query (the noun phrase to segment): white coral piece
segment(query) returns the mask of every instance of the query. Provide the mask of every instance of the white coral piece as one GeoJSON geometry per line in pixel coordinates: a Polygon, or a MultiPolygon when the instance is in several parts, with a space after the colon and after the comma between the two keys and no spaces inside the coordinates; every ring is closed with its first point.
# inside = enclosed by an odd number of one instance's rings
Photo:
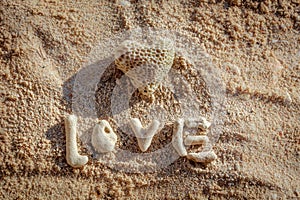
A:
{"type": "Polygon", "coordinates": [[[65,121],[66,141],[66,158],[67,162],[70,166],[75,167],[75,168],[84,166],[88,161],[88,157],[87,156],[83,156],[78,153],[77,144],[76,134],[77,118],[75,115],[69,115],[65,117],[65,121]]]}
{"type": "Polygon", "coordinates": [[[180,156],[186,156],[187,154],[187,152],[183,142],[183,135],[184,119],[178,119],[176,122],[173,133],[172,144],[175,149],[180,156]]]}
{"type": "Polygon", "coordinates": [[[196,162],[205,163],[209,163],[217,159],[217,155],[213,152],[215,151],[206,151],[206,152],[190,153],[188,153],[187,158],[192,160],[196,162]]]}
{"type": "Polygon", "coordinates": [[[137,139],[139,147],[140,147],[141,151],[145,152],[149,147],[151,144],[153,137],[157,132],[159,128],[160,122],[157,120],[153,120],[152,122],[147,129],[143,127],[139,119],[135,118],[132,118],[130,122],[130,124],[135,135],[137,139]]]}
{"type": "Polygon", "coordinates": [[[210,124],[205,118],[201,117],[199,118],[191,118],[186,120],[182,119],[181,118],[176,121],[176,125],[174,129],[173,137],[172,142],[173,146],[177,152],[180,156],[186,156],[187,158],[192,160],[196,162],[207,163],[214,161],[217,157],[215,153],[211,150],[211,151],[200,152],[196,153],[187,153],[187,151],[184,145],[190,146],[191,145],[202,145],[207,146],[209,142],[209,138],[205,135],[191,135],[190,136],[188,132],[185,132],[185,139],[183,135],[183,129],[185,125],[189,128],[198,128],[199,126],[204,129],[210,128],[210,124]]]}
{"type": "Polygon", "coordinates": [[[207,136],[201,135],[188,135],[185,139],[184,141],[185,145],[203,145],[201,144],[206,145],[208,142],[209,144],[209,138],[207,136]]]}
{"type": "Polygon", "coordinates": [[[101,120],[100,122],[96,124],[93,130],[92,137],[92,144],[95,150],[100,153],[105,153],[113,151],[115,147],[115,145],[117,141],[117,136],[111,127],[109,123],[105,120],[101,120]]]}
{"type": "Polygon", "coordinates": [[[204,130],[208,129],[211,125],[211,123],[206,120],[207,119],[203,117],[200,117],[196,118],[192,118],[185,120],[185,126],[189,128],[197,128],[199,127],[204,130]]]}

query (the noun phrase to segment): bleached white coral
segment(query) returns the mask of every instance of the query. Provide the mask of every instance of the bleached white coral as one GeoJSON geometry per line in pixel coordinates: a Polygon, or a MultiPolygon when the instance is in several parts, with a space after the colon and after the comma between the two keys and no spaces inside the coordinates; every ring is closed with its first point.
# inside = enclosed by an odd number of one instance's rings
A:
{"type": "Polygon", "coordinates": [[[217,159],[217,155],[212,151],[206,151],[206,152],[190,153],[187,154],[187,158],[192,160],[196,162],[205,163],[209,163],[217,159]]]}
{"type": "Polygon", "coordinates": [[[176,125],[174,129],[173,137],[172,142],[173,146],[177,152],[180,156],[187,156],[187,158],[192,160],[196,162],[207,163],[211,162],[217,158],[216,154],[211,150],[211,151],[200,152],[196,153],[187,153],[187,151],[184,145],[190,146],[191,145],[202,145],[206,147],[209,143],[209,138],[205,135],[190,135],[187,131],[185,135],[183,135],[183,132],[184,126],[187,126],[189,128],[196,128],[200,126],[204,129],[209,128],[210,124],[205,118],[201,117],[202,118],[183,120],[185,119],[179,119],[176,121],[176,125]]]}
{"type": "MultiPolygon", "coordinates": [[[[187,154],[187,158],[196,162],[207,163],[211,162],[217,159],[217,156],[212,149],[209,151],[200,152],[194,153],[189,153],[187,154]]],[[[209,143],[209,139],[207,136],[203,135],[187,135],[184,142],[185,142],[185,145],[203,145],[205,148],[209,143]]]]}
{"type": "Polygon", "coordinates": [[[88,161],[88,157],[86,156],[79,155],[77,147],[76,131],[77,121],[77,117],[74,115],[69,115],[65,117],[65,122],[66,142],[66,158],[67,162],[70,166],[75,167],[75,168],[84,166],[88,161]]]}
{"type": "Polygon", "coordinates": [[[156,120],[153,120],[151,124],[150,124],[148,128],[143,128],[143,127],[139,119],[135,118],[132,118],[130,122],[133,132],[134,132],[138,142],[139,148],[140,146],[141,151],[145,152],[149,147],[151,144],[153,137],[157,132],[159,128],[160,122],[156,120]]]}
{"type": "Polygon", "coordinates": [[[173,133],[172,144],[175,149],[180,156],[186,156],[187,154],[187,152],[183,142],[183,135],[184,119],[178,119],[176,122],[173,133]]]}
{"type": "Polygon", "coordinates": [[[92,137],[92,144],[95,150],[100,153],[105,153],[113,151],[116,143],[117,141],[117,136],[111,127],[109,123],[105,120],[101,120],[100,122],[96,124],[93,130],[92,137]]]}
{"type": "Polygon", "coordinates": [[[185,145],[203,145],[201,144],[205,145],[209,142],[209,138],[207,136],[201,135],[190,135],[186,136],[186,137],[184,141],[185,145]]]}
{"type": "Polygon", "coordinates": [[[200,117],[196,118],[190,118],[185,120],[185,126],[189,128],[197,128],[199,127],[204,130],[209,128],[211,125],[211,123],[206,120],[207,119],[203,117],[200,117]]]}

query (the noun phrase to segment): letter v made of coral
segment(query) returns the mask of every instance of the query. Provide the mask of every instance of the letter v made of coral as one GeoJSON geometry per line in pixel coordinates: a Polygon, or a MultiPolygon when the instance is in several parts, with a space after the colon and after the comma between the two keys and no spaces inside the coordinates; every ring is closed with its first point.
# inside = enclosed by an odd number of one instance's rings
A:
{"type": "Polygon", "coordinates": [[[151,144],[153,137],[157,132],[159,128],[160,122],[157,120],[153,120],[152,122],[147,129],[143,127],[139,119],[135,118],[133,118],[130,120],[130,124],[132,129],[134,133],[137,138],[139,147],[140,147],[141,151],[145,152],[149,147],[151,144]]]}

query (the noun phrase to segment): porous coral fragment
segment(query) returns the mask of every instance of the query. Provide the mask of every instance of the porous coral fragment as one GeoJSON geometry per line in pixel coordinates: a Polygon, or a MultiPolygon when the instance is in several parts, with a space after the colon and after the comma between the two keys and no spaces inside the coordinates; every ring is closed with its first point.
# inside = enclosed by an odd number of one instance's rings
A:
{"type": "Polygon", "coordinates": [[[117,142],[117,136],[111,127],[109,123],[105,120],[101,120],[100,122],[96,124],[93,130],[92,137],[92,144],[95,150],[100,153],[105,153],[113,151],[115,147],[115,143],[117,142]]]}
{"type": "Polygon", "coordinates": [[[175,51],[172,42],[169,40],[165,39],[157,42],[151,45],[141,44],[137,42],[128,40],[122,43],[117,50],[115,63],[118,69],[122,71],[130,78],[133,85],[138,88],[141,93],[147,96],[151,96],[157,87],[157,86],[165,77],[173,65],[173,61],[175,56],[175,51]]]}

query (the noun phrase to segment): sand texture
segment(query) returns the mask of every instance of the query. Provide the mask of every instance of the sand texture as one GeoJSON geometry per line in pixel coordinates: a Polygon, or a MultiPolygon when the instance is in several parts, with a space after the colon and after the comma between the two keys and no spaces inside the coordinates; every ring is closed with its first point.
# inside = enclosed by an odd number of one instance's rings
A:
{"type": "MultiPolygon", "coordinates": [[[[30,1],[16,0],[0,0],[0,107],[1,111],[0,124],[0,199],[275,199],[300,199],[300,0],[295,0],[168,0],[133,0],[129,1],[121,0],[62,1],[54,0],[30,1]],[[201,47],[210,55],[214,68],[220,72],[220,77],[224,87],[224,109],[222,133],[212,148],[219,159],[208,165],[196,163],[182,156],[159,171],[140,173],[129,173],[114,169],[97,160],[82,142],[77,143],[80,155],[88,155],[90,161],[82,168],[74,169],[66,163],[66,142],[64,120],[65,115],[72,112],[72,88],[78,70],[86,63],[91,51],[102,41],[124,31],[132,30],[138,27],[148,27],[171,30],[175,30],[194,41],[193,45],[201,47]]],[[[115,124],[109,109],[111,93],[122,73],[112,63],[100,79],[95,96],[98,117],[109,121],[113,129],[119,137],[116,146],[131,152],[140,153],[136,138],[122,133],[115,124]]],[[[140,119],[143,125],[150,122],[146,115],[149,105],[157,104],[171,112],[169,119],[175,120],[180,114],[177,101],[167,88],[160,88],[154,94],[153,103],[135,92],[130,100],[131,115],[140,119]]],[[[173,69],[185,78],[199,100],[202,114],[211,121],[209,93],[201,83],[201,77],[197,77],[197,66],[191,66],[181,57],[174,59],[173,69]]],[[[172,139],[173,124],[167,123],[158,135],[154,135],[152,143],[147,152],[152,152],[170,143],[172,139]]],[[[196,151],[197,147],[192,147],[191,151],[196,151]]]]}

